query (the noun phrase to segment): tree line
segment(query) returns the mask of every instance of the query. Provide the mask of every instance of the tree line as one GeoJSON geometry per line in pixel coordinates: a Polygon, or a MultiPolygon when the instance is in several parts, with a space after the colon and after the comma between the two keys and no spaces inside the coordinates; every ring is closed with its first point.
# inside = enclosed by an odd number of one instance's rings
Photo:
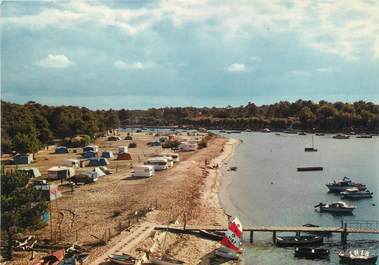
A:
{"type": "Polygon", "coordinates": [[[52,143],[54,139],[71,138],[78,135],[85,135],[92,140],[109,129],[136,125],[149,126],[170,126],[174,125],[226,129],[247,129],[258,130],[264,128],[268,128],[280,130],[289,128],[305,130],[314,130],[329,132],[352,130],[359,132],[379,132],[379,106],[371,102],[359,101],[352,103],[319,101],[315,102],[304,100],[298,100],[294,102],[283,101],[273,104],[258,106],[250,102],[243,106],[231,107],[177,107],[152,108],[145,110],[130,110],[126,109],[114,110],[98,110],[94,111],[83,107],[71,106],[49,106],[30,101],[24,105],[1,101],[2,128],[1,145],[3,153],[16,152],[35,152],[44,146],[52,143]]]}

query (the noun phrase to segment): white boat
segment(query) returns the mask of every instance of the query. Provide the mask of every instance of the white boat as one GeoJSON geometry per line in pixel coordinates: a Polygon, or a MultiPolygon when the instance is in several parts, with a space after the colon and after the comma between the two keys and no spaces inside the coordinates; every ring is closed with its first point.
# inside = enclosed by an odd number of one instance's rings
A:
{"type": "Polygon", "coordinates": [[[366,189],[366,186],[363,184],[353,182],[350,178],[346,177],[345,177],[342,179],[333,181],[333,182],[326,184],[326,185],[331,192],[341,192],[346,190],[347,189],[351,188],[356,187],[362,190],[366,189]]]}
{"type": "Polygon", "coordinates": [[[320,209],[320,212],[342,213],[352,213],[356,206],[352,205],[350,205],[342,201],[337,201],[339,202],[335,202],[328,204],[320,203],[314,207],[320,209]]]}
{"type": "Polygon", "coordinates": [[[368,190],[361,190],[355,187],[347,189],[346,190],[340,193],[340,194],[342,198],[354,199],[367,198],[372,198],[373,193],[368,190]]]}
{"type": "Polygon", "coordinates": [[[230,224],[229,227],[225,233],[223,238],[220,243],[224,246],[219,248],[214,251],[215,256],[230,260],[238,260],[240,255],[240,248],[241,244],[242,232],[243,230],[242,225],[238,218],[236,216],[230,224]]]}
{"type": "Polygon", "coordinates": [[[370,251],[360,250],[362,251],[356,250],[352,251],[340,251],[338,255],[340,259],[340,263],[347,264],[376,264],[378,257],[377,255],[373,255],[368,252],[370,251]]]}

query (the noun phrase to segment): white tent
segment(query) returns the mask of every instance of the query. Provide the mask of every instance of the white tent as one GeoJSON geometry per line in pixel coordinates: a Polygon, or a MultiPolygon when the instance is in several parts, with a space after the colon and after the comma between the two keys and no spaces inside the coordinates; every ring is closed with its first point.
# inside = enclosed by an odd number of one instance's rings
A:
{"type": "Polygon", "coordinates": [[[60,166],[56,166],[48,169],[48,179],[63,179],[74,176],[75,174],[75,169],[71,167],[60,166]]]}
{"type": "Polygon", "coordinates": [[[41,174],[38,168],[32,167],[27,167],[23,168],[19,168],[16,170],[28,172],[26,173],[28,174],[30,178],[34,178],[42,176],[41,175],[41,174]]]}

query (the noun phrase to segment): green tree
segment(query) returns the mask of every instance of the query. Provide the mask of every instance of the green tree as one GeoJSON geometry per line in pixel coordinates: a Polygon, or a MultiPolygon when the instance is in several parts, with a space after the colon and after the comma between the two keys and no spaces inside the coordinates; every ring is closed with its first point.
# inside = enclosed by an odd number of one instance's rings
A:
{"type": "Polygon", "coordinates": [[[2,170],[1,185],[1,229],[7,234],[7,250],[8,258],[12,260],[13,235],[25,229],[37,228],[43,224],[41,216],[47,208],[47,202],[43,200],[41,191],[38,191],[28,184],[29,178],[25,172],[10,170],[2,170]]]}

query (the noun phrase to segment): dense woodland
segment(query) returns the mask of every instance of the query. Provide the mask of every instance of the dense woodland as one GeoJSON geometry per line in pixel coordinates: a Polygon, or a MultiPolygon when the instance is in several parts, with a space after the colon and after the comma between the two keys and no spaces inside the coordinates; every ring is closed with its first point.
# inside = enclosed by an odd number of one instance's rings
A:
{"type": "Polygon", "coordinates": [[[135,125],[148,126],[168,126],[172,125],[226,129],[246,129],[259,130],[266,127],[276,130],[281,130],[289,128],[304,130],[313,130],[327,132],[349,131],[353,130],[357,132],[379,132],[379,106],[369,102],[360,101],[352,103],[337,102],[333,103],[322,101],[317,103],[310,101],[299,100],[293,103],[285,101],[273,104],[258,106],[250,102],[244,106],[235,107],[229,106],[222,108],[195,107],[153,108],[145,110],[98,110],[94,111],[84,108],[73,106],[62,106],[54,107],[31,102],[22,105],[1,101],[1,108],[2,127],[1,140],[2,153],[17,152],[35,152],[46,145],[51,143],[56,139],[72,138],[78,135],[86,135],[87,138],[92,139],[102,134],[108,129],[135,125]]]}

